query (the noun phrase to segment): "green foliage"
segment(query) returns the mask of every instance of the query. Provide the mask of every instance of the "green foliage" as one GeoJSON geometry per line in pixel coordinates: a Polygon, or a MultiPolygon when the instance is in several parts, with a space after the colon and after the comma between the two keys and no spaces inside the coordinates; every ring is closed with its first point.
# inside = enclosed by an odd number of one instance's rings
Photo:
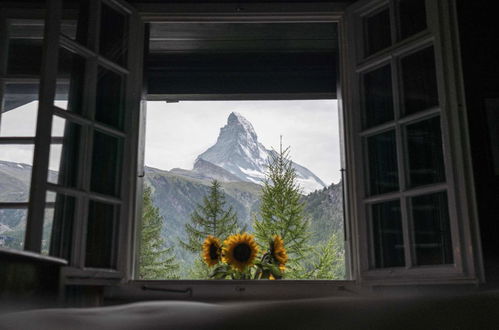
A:
{"type": "Polygon", "coordinates": [[[225,210],[225,196],[218,181],[213,179],[209,195],[203,197],[203,203],[197,205],[196,210],[192,212],[190,223],[185,223],[185,229],[188,237],[187,242],[180,241],[180,244],[187,250],[193,253],[200,254],[203,243],[208,234],[223,240],[228,236],[239,231],[237,215],[231,206],[225,210]]]}
{"type": "Polygon", "coordinates": [[[301,199],[302,195],[296,179],[297,175],[293,167],[293,164],[289,156],[289,147],[283,150],[281,145],[279,153],[274,152],[269,160],[266,175],[262,189],[262,196],[260,210],[260,219],[254,219],[255,236],[261,245],[266,245],[266,242],[275,235],[280,235],[284,241],[286,249],[290,258],[290,263],[288,266],[292,269],[297,266],[300,260],[304,258],[309,249],[308,242],[310,238],[309,227],[309,222],[304,213],[304,209],[305,205],[301,199]]]}
{"type": "Polygon", "coordinates": [[[345,270],[345,251],[343,235],[339,232],[335,232],[327,241],[314,247],[313,251],[307,256],[306,261],[300,265],[298,269],[295,270],[296,274],[296,278],[312,280],[344,280],[346,275],[345,270]]]}
{"type": "Polygon", "coordinates": [[[150,187],[146,187],[143,196],[143,213],[141,227],[141,240],[139,260],[139,275],[140,279],[178,279],[177,273],[179,266],[175,260],[176,258],[172,247],[166,249],[164,240],[161,236],[161,231],[163,224],[163,218],[159,213],[159,209],[153,205],[151,196],[152,192],[150,187]]]}

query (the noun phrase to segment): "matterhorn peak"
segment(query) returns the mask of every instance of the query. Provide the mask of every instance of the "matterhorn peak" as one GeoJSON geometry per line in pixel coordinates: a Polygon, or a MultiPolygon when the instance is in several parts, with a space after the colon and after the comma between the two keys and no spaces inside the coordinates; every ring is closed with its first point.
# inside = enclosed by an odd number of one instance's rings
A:
{"type": "Polygon", "coordinates": [[[257,136],[252,124],[243,116],[240,114],[236,112],[231,112],[227,120],[227,126],[225,127],[236,127],[236,129],[241,129],[248,133],[252,140],[257,140],[257,136]]]}
{"type": "MultiPolygon", "coordinates": [[[[243,116],[236,112],[231,112],[227,120],[227,124],[220,129],[220,133],[215,144],[198,156],[198,160],[203,160],[220,167],[244,181],[262,184],[265,177],[265,171],[267,170],[268,160],[273,151],[265,148],[259,141],[252,124],[243,116]]],[[[304,192],[307,193],[325,187],[324,183],[308,169],[293,162],[298,181],[304,192]]]]}

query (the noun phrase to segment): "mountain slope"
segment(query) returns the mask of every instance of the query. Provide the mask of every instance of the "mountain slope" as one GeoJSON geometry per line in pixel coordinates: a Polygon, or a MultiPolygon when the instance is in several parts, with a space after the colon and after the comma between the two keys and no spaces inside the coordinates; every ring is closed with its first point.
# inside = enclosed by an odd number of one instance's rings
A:
{"type": "MultiPolygon", "coordinates": [[[[203,159],[226,170],[244,181],[262,184],[267,165],[268,160],[275,151],[266,149],[259,141],[256,133],[251,123],[241,115],[233,111],[229,116],[226,125],[221,128],[217,141],[214,145],[198,156],[198,159],[203,159]]],[[[309,170],[303,166],[293,163],[293,167],[295,168],[298,182],[305,194],[325,187],[324,182],[309,170]]]]}

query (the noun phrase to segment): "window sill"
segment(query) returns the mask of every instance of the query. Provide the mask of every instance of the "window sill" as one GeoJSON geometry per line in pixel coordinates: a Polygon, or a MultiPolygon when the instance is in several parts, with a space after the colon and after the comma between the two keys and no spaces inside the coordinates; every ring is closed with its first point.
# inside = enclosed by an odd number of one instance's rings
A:
{"type": "Polygon", "coordinates": [[[68,264],[66,260],[54,257],[44,255],[28,251],[24,251],[0,247],[0,256],[2,259],[13,260],[18,260],[43,263],[63,266],[68,264]]]}
{"type": "Polygon", "coordinates": [[[136,280],[120,286],[106,288],[106,299],[128,302],[150,300],[184,300],[207,301],[226,301],[237,300],[241,301],[252,300],[280,300],[327,297],[334,296],[353,296],[359,294],[357,285],[355,281],[346,281],[316,280],[312,281],[302,280],[279,280],[275,281],[261,280],[164,280],[157,281],[150,280],[136,280]]]}

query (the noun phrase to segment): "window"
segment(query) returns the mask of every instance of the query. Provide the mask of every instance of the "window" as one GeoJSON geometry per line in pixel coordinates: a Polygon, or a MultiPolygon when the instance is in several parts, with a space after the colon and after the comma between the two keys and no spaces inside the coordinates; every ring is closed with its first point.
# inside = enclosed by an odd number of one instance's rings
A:
{"type": "Polygon", "coordinates": [[[421,0],[395,0],[377,4],[367,0],[359,2],[348,10],[351,15],[350,37],[359,40],[358,44],[352,43],[356,55],[352,68],[352,87],[356,84],[361,88],[354,95],[353,108],[361,111],[354,113],[357,121],[355,133],[351,132],[353,139],[357,141],[353,152],[357,162],[364,164],[362,171],[358,169],[356,175],[363,183],[358,194],[359,201],[358,218],[360,257],[359,273],[363,280],[373,283],[385,281],[387,277],[406,282],[417,283],[418,276],[430,277],[437,274],[466,278],[467,274],[462,272],[464,255],[460,251],[465,238],[457,233],[467,225],[467,216],[459,210],[461,205],[457,204],[458,182],[452,177],[459,166],[451,152],[453,142],[448,137],[456,109],[443,101],[452,99],[443,86],[451,85],[442,66],[444,52],[438,38],[437,9],[434,2],[421,0]]]}
{"type": "Polygon", "coordinates": [[[6,57],[5,66],[0,68],[0,87],[3,97],[1,101],[0,122],[0,175],[2,183],[0,197],[0,237],[0,246],[16,249],[23,250],[26,230],[30,192],[39,99],[39,86],[41,70],[41,58],[43,39],[44,20],[40,18],[25,19],[21,17],[7,16],[4,21],[0,23],[6,27],[5,33],[0,38],[5,50],[2,55],[6,57]],[[19,54],[30,54],[24,57],[19,54]]]}
{"type": "Polygon", "coordinates": [[[85,273],[87,267],[97,274],[103,268],[107,277],[121,278],[123,265],[117,255],[123,241],[118,238],[129,228],[124,221],[131,207],[128,182],[124,177],[134,170],[122,160],[130,155],[132,147],[131,139],[132,133],[130,108],[138,109],[139,98],[131,96],[134,86],[130,81],[136,73],[129,70],[127,65],[141,52],[128,53],[128,45],[133,39],[128,32],[135,13],[127,4],[113,0],[94,1],[90,7],[88,1],[62,1],[62,8],[58,8],[58,2],[50,2],[48,10],[31,10],[12,18],[7,10],[2,23],[0,37],[5,67],[0,68],[1,100],[2,110],[0,120],[0,167],[2,191],[0,203],[1,245],[36,252],[68,260],[73,272],[85,273]],[[110,34],[114,29],[106,28],[105,24],[121,24],[119,34],[110,34]],[[62,20],[55,19],[58,10],[62,10],[62,20]],[[30,185],[35,185],[37,189],[30,191],[30,185]],[[99,29],[97,22],[104,22],[99,29]]]}
{"type": "MultiPolygon", "coordinates": [[[[480,256],[478,244],[466,131],[461,109],[460,83],[453,33],[452,2],[422,0],[358,1],[346,9],[304,17],[293,8],[271,13],[255,11],[254,17],[237,14],[228,22],[216,17],[184,15],[186,21],[170,20],[172,13],[158,13],[152,18],[145,13],[141,22],[135,10],[120,0],[87,1],[63,1],[62,20],[44,18],[56,17],[57,2],[47,2],[51,10],[34,10],[20,14],[3,11],[0,32],[0,174],[5,183],[0,193],[0,245],[42,253],[66,259],[69,263],[68,278],[107,279],[103,282],[133,278],[135,251],[140,247],[133,232],[139,224],[132,215],[140,211],[141,187],[135,177],[145,175],[136,160],[140,134],[140,94],[145,86],[150,101],[182,101],[177,104],[161,104],[169,109],[196,100],[330,100],[338,97],[339,116],[345,139],[339,144],[345,155],[340,167],[344,169],[345,255],[347,278],[354,278],[368,285],[378,282],[421,283],[421,278],[447,283],[453,280],[469,283],[480,279],[480,256]],[[153,67],[142,85],[142,22],[156,21],[148,31],[147,68],[153,67]],[[211,37],[190,38],[194,25],[189,19],[196,21],[211,37]],[[166,37],[157,36],[154,24],[170,34],[166,37]],[[341,83],[341,95],[336,95],[336,81],[341,83]],[[250,61],[251,65],[243,66],[236,61],[250,61]],[[232,29],[224,29],[223,24],[232,24],[232,29]],[[168,50],[166,61],[162,50],[168,50]]],[[[186,168],[175,170],[175,175],[191,176],[189,183],[200,181],[186,168]]],[[[310,169],[314,167],[297,158],[296,162],[310,169]]],[[[149,168],[145,184],[156,173],[149,168]]],[[[195,155],[201,154],[211,146],[204,145],[195,155]]],[[[238,169],[234,170],[221,176],[230,178],[238,169]]],[[[255,173],[240,171],[249,178],[255,173]]],[[[254,122],[255,131],[262,132],[254,122]]]]}

